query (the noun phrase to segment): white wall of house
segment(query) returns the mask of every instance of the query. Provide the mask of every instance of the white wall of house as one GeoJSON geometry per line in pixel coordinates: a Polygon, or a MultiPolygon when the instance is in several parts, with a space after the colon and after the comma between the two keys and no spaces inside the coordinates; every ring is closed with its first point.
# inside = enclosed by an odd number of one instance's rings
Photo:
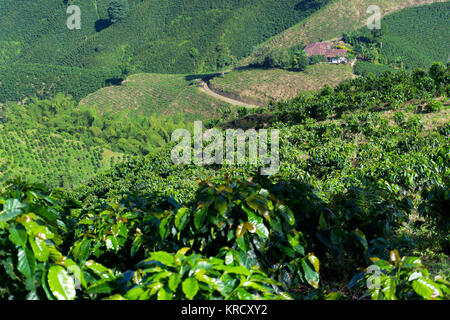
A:
{"type": "Polygon", "coordinates": [[[344,57],[340,57],[338,58],[331,58],[329,61],[333,64],[347,63],[347,59],[344,57]]]}

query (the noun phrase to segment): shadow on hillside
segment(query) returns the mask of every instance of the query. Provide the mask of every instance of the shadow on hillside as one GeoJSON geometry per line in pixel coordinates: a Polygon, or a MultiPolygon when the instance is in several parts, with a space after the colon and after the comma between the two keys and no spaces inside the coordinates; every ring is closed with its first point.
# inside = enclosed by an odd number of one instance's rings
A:
{"type": "Polygon", "coordinates": [[[108,86],[119,86],[123,83],[121,82],[125,79],[119,78],[110,78],[105,80],[105,84],[108,86]]]}
{"type": "Polygon", "coordinates": [[[312,0],[314,1],[308,0],[302,0],[295,5],[294,10],[299,11],[304,11],[308,10],[313,9],[317,10],[321,8],[321,7],[324,3],[324,1],[320,0],[312,0]]]}
{"type": "Polygon", "coordinates": [[[105,29],[111,26],[111,22],[107,19],[100,19],[95,22],[95,28],[96,32],[100,32],[105,29]]]}
{"type": "Polygon", "coordinates": [[[207,82],[216,77],[221,75],[221,73],[212,73],[210,74],[197,74],[189,75],[185,76],[185,80],[188,81],[199,80],[199,79],[204,81],[207,82]]]}
{"type": "MultiPolygon", "coordinates": [[[[189,75],[185,76],[185,80],[187,81],[200,80],[198,79],[205,81],[203,82],[208,82],[214,78],[221,76],[222,76],[222,72],[215,72],[217,73],[203,74],[197,74],[189,75]]],[[[234,68],[231,72],[236,71],[251,70],[258,69],[257,67],[251,66],[242,66],[234,68]]],[[[224,72],[226,73],[224,74],[228,73],[230,72],[224,72]]]]}

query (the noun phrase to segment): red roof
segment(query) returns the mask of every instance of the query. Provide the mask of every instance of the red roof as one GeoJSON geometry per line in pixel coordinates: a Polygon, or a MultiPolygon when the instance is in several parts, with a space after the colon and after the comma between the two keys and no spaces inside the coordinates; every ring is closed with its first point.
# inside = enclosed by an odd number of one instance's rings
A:
{"type": "Polygon", "coordinates": [[[325,56],[329,58],[333,58],[337,56],[343,57],[347,54],[347,50],[345,49],[332,49],[333,45],[331,43],[327,42],[319,42],[315,43],[310,43],[304,48],[305,52],[307,52],[308,57],[315,55],[321,55],[325,56]]]}

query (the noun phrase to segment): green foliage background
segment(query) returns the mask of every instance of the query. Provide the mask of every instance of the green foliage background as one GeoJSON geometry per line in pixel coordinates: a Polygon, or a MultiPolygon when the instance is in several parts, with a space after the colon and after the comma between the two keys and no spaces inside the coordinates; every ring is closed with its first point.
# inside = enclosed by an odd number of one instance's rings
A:
{"type": "Polygon", "coordinates": [[[231,2],[215,0],[202,1],[198,0],[188,1],[176,0],[164,1],[148,0],[144,1],[130,0],[130,12],[123,21],[101,30],[108,18],[107,9],[110,0],[69,1],[80,7],[82,14],[81,30],[69,30],[65,27],[68,16],[65,12],[68,5],[61,0],[41,0],[30,2],[3,3],[7,14],[0,22],[0,61],[24,63],[36,63],[95,68],[103,67],[114,68],[129,58],[140,71],[167,73],[183,73],[215,69],[217,56],[216,47],[219,42],[225,43],[230,49],[233,56],[241,58],[251,53],[254,46],[305,18],[328,2],[327,0],[301,1],[295,0],[240,0],[231,2]],[[193,60],[189,54],[192,48],[197,48],[200,54],[197,61],[193,60]]]}
{"type": "Polygon", "coordinates": [[[377,66],[371,66],[365,62],[358,62],[354,69],[356,73],[362,75],[372,72],[378,74],[392,67],[399,69],[403,68],[411,71],[416,68],[428,68],[435,60],[446,64],[449,58],[450,46],[448,40],[450,33],[447,22],[450,18],[450,2],[444,2],[403,9],[383,18],[381,32],[371,31],[367,28],[363,28],[346,36],[359,54],[367,61],[378,64],[377,66]],[[374,32],[379,34],[374,37],[374,32]]]}
{"type": "MultiPolygon", "coordinates": [[[[226,51],[241,58],[253,45],[318,8],[324,1],[238,1],[226,4],[220,1],[168,1],[130,1],[131,11],[125,20],[96,33],[92,23],[105,17],[106,1],[82,2],[89,28],[71,35],[55,27],[66,19],[59,10],[77,2],[48,0],[29,3],[6,1],[1,4],[9,13],[0,20],[1,33],[0,59],[4,65],[6,100],[23,99],[30,95],[50,99],[31,99],[25,104],[8,103],[0,106],[0,299],[84,300],[271,299],[449,299],[448,258],[450,247],[449,225],[450,127],[448,122],[450,78],[448,65],[434,64],[429,71],[367,72],[381,68],[361,64],[367,75],[343,83],[254,110],[241,110],[236,118],[231,110],[223,110],[223,117],[209,121],[206,126],[221,129],[239,125],[280,130],[280,171],[269,177],[259,175],[260,165],[175,165],[171,158],[170,133],[174,128],[187,127],[186,117],[157,117],[142,110],[119,110],[107,102],[100,106],[76,104],[89,90],[107,85],[110,74],[124,76],[138,68],[152,70],[154,61],[162,72],[222,67],[226,51]],[[366,283],[370,276],[366,268],[374,263],[382,271],[380,288],[368,289],[366,283]],[[146,19],[154,7],[158,13],[153,30],[146,19]],[[25,25],[20,14],[34,18],[41,7],[40,17],[25,25]],[[14,76],[15,67],[28,83],[14,76]],[[34,183],[13,179],[17,174],[34,183]],[[208,36],[198,30],[206,24],[208,36]],[[445,261],[437,267],[436,256],[445,261]],[[255,15],[258,10],[264,23],[255,15]]],[[[387,42],[402,44],[391,32],[406,31],[394,23],[386,36],[387,42]]],[[[424,16],[432,28],[431,17],[447,18],[430,6],[424,16]]],[[[405,10],[398,21],[417,16],[417,12],[405,10]]],[[[376,59],[400,54],[387,44],[387,54],[376,59]]],[[[430,44],[431,57],[441,50],[430,44]]],[[[418,60],[403,60],[411,68],[418,60]]],[[[187,79],[173,78],[184,87],[187,79]]],[[[189,78],[194,86],[197,76],[189,78]]]]}
{"type": "Polygon", "coordinates": [[[77,101],[91,93],[105,86],[120,82],[121,78],[121,74],[118,70],[92,69],[35,64],[10,64],[6,63],[0,66],[0,78],[2,79],[0,85],[0,102],[15,101],[26,101],[33,97],[41,99],[51,98],[55,97],[57,93],[64,93],[72,96],[77,101]]]}

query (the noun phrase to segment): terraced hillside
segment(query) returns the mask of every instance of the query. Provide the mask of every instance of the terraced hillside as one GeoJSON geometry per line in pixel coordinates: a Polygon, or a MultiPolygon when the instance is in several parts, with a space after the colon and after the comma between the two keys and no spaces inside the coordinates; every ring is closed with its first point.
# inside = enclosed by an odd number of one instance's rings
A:
{"type": "Polygon", "coordinates": [[[151,0],[128,0],[129,8],[124,19],[111,25],[108,14],[109,0],[37,0],[33,1],[7,1],[2,3],[2,18],[0,22],[0,61],[52,64],[93,68],[102,67],[112,68],[127,62],[144,72],[177,73],[195,72],[205,69],[215,69],[219,58],[224,54],[233,56],[239,59],[249,54],[254,46],[296,24],[325,5],[330,0],[238,0],[234,1],[212,0],[171,0],[167,1],[151,0]],[[81,10],[81,30],[69,30],[65,24],[69,15],[65,12],[69,4],[79,6],[81,10]]]}
{"type": "Polygon", "coordinates": [[[153,74],[137,74],[131,76],[119,86],[104,88],[88,96],[80,102],[80,106],[95,106],[101,113],[108,112],[118,113],[123,111],[147,115],[156,114],[160,117],[163,116],[181,116],[186,120],[215,118],[218,115],[220,110],[224,110],[232,106],[231,105],[211,97],[202,92],[199,87],[199,80],[201,76],[153,74]]]}
{"type": "Polygon", "coordinates": [[[124,155],[99,147],[90,147],[70,136],[57,134],[36,129],[15,130],[0,126],[0,186],[8,180],[13,179],[17,176],[26,176],[29,181],[44,181],[48,186],[69,188],[84,181],[92,175],[106,170],[124,159],[124,155]]]}
{"type": "MultiPolygon", "coordinates": [[[[381,43],[377,59],[381,63],[386,64],[400,68],[402,67],[411,70],[415,68],[426,68],[434,62],[438,61],[444,63],[449,62],[450,44],[450,29],[447,22],[450,21],[450,2],[445,3],[438,3],[415,7],[407,8],[384,18],[383,23],[382,35],[377,41],[381,43]]],[[[355,35],[361,39],[370,39],[370,32],[367,28],[363,28],[357,31],[355,35]]]]}

